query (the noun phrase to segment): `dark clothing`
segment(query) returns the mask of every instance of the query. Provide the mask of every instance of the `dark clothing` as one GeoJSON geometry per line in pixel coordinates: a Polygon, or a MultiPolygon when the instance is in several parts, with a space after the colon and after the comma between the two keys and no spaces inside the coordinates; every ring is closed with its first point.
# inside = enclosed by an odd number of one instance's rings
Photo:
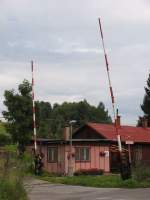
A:
{"type": "Polygon", "coordinates": [[[35,161],[34,159],[35,167],[35,173],[36,175],[40,175],[42,173],[42,169],[43,165],[42,159],[40,155],[36,155],[38,156],[35,156],[35,161]]]}

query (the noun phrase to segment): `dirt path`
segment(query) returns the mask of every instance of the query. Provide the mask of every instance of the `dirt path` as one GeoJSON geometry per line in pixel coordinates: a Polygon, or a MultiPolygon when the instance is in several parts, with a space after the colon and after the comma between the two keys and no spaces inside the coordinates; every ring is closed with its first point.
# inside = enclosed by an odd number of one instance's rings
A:
{"type": "Polygon", "coordinates": [[[150,189],[119,189],[96,188],[78,186],[71,186],[59,184],[53,184],[47,183],[49,182],[29,178],[25,183],[26,188],[30,200],[150,200],[150,189]]]}

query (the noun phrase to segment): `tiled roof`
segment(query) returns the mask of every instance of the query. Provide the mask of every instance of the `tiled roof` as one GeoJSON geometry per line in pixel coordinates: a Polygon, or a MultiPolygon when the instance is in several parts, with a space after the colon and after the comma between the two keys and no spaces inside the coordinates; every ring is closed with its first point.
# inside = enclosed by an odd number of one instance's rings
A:
{"type": "MultiPolygon", "coordinates": [[[[119,127],[118,131],[121,137],[121,140],[124,141],[130,141],[142,143],[150,143],[150,128],[137,127],[129,126],[123,126],[119,127]]],[[[113,140],[116,139],[116,130],[114,125],[112,124],[106,124],[90,123],[85,124],[94,130],[99,134],[103,136],[107,139],[113,140]]]]}

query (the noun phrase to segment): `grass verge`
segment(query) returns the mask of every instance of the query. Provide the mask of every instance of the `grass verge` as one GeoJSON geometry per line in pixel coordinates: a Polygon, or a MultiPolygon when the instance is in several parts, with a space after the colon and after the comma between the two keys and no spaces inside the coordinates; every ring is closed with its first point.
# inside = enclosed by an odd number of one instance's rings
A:
{"type": "Polygon", "coordinates": [[[0,154],[0,200],[27,200],[27,196],[23,183],[24,177],[26,173],[27,167],[29,164],[28,160],[25,156],[21,158],[18,157],[13,146],[8,146],[8,147],[1,149],[0,154]]]}
{"type": "Polygon", "coordinates": [[[129,179],[125,181],[122,180],[119,175],[111,175],[107,176],[104,175],[100,176],[83,176],[65,177],[55,177],[45,176],[41,176],[40,179],[47,181],[51,183],[58,183],[70,185],[76,185],[93,187],[106,188],[149,188],[150,186],[150,180],[146,180],[141,182],[137,182],[139,181],[133,179],[129,179]]]}

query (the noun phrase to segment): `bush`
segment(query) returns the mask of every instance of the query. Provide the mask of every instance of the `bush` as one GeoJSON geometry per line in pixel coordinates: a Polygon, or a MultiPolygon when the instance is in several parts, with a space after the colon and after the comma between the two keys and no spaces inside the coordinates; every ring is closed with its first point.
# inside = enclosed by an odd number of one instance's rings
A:
{"type": "Polygon", "coordinates": [[[0,151],[0,200],[26,200],[27,198],[25,190],[23,184],[23,180],[25,173],[26,166],[25,163],[24,159],[18,157],[13,147],[13,151],[11,151],[12,147],[10,148],[5,148],[10,150],[8,151],[7,151],[4,149],[0,151]]]}
{"type": "Polygon", "coordinates": [[[101,175],[105,172],[102,170],[100,170],[96,168],[92,168],[90,169],[81,169],[75,172],[74,174],[75,176],[84,175],[101,175]]]}
{"type": "Polygon", "coordinates": [[[5,144],[10,144],[10,143],[12,139],[10,134],[8,133],[7,132],[6,127],[6,123],[4,123],[0,121],[0,146],[7,145],[5,144]]]}
{"type": "Polygon", "coordinates": [[[43,171],[41,176],[44,177],[61,177],[63,175],[60,173],[61,174],[52,172],[43,171]]]}
{"type": "Polygon", "coordinates": [[[150,180],[150,167],[145,164],[140,163],[139,162],[133,170],[133,175],[135,180],[140,181],[146,180],[150,180]]]}
{"type": "Polygon", "coordinates": [[[0,200],[26,200],[27,198],[25,190],[23,186],[23,183],[19,180],[14,181],[14,180],[12,181],[4,179],[3,179],[1,180],[0,181],[0,200]]]}
{"type": "Polygon", "coordinates": [[[25,152],[21,158],[21,161],[23,166],[22,166],[24,173],[33,173],[34,171],[34,160],[33,156],[26,152],[25,152]]]}

